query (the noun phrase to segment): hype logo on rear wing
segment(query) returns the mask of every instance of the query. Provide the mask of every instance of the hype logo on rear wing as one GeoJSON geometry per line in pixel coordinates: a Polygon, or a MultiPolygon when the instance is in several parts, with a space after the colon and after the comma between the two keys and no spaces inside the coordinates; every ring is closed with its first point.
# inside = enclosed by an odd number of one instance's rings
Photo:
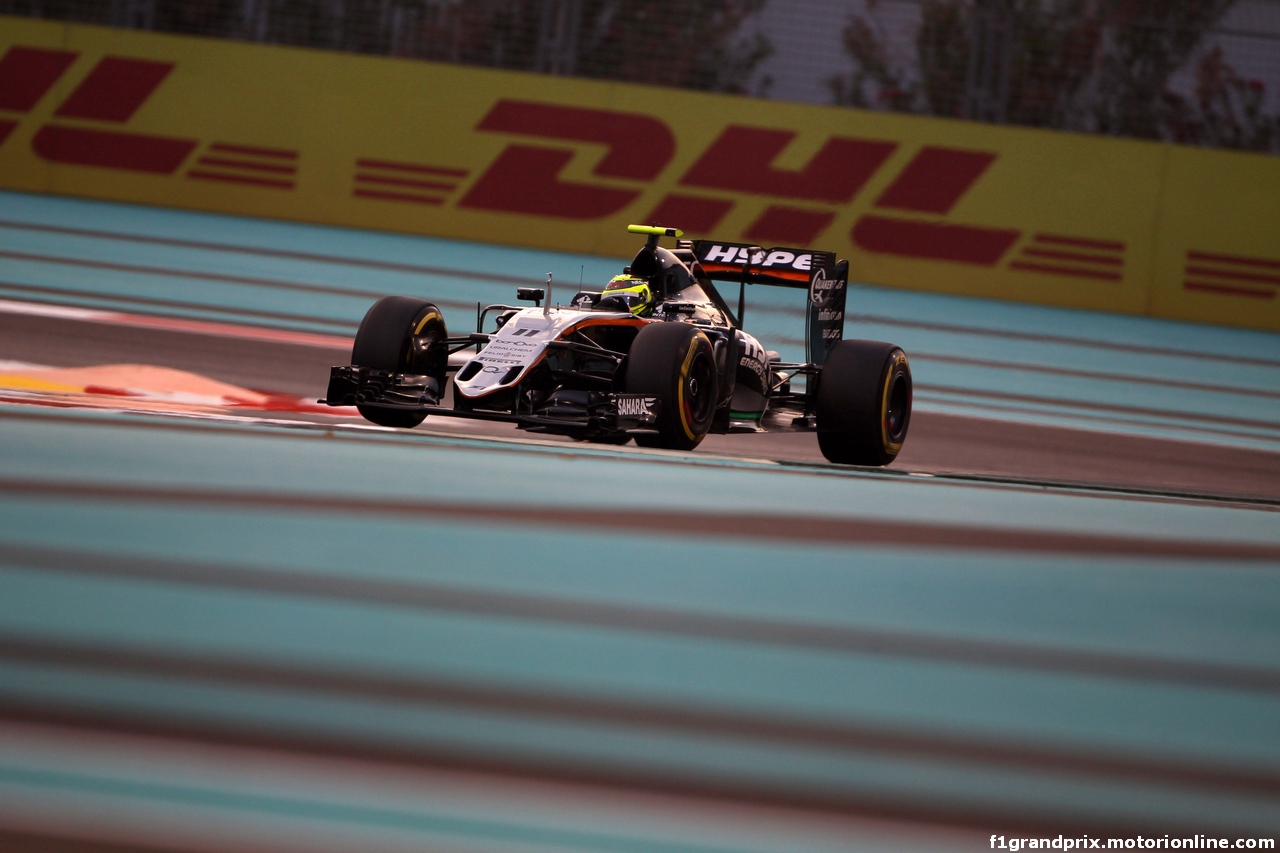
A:
{"type": "Polygon", "coordinates": [[[765,248],[744,244],[705,240],[693,241],[691,249],[711,279],[723,281],[742,281],[744,273],[748,284],[768,284],[807,288],[812,270],[815,266],[833,266],[836,260],[833,253],[781,247],[765,248]]]}
{"type": "Polygon", "coordinates": [[[781,247],[765,248],[744,244],[699,240],[693,242],[691,248],[707,275],[714,280],[764,284],[809,289],[806,323],[807,352],[810,362],[822,366],[829,350],[842,340],[848,275],[848,261],[836,261],[834,253],[781,247]]]}

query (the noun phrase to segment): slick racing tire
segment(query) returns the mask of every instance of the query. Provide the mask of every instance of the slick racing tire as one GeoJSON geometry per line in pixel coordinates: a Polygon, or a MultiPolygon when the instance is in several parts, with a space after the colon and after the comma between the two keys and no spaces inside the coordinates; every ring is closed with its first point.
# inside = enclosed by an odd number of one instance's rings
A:
{"type": "Polygon", "coordinates": [[[908,361],[902,350],[892,344],[874,341],[852,340],[838,343],[828,355],[819,378],[816,405],[816,424],[819,446],[825,458],[834,463],[874,466],[888,465],[896,458],[906,437],[911,414],[912,382],[908,361]]]}
{"type": "MultiPolygon", "coordinates": [[[[447,330],[441,313],[436,306],[421,299],[394,296],[381,298],[367,312],[356,334],[352,352],[352,364],[366,368],[433,377],[442,391],[446,380],[447,358],[447,330]]],[[[407,428],[418,426],[426,417],[425,413],[381,408],[357,404],[357,408],[364,418],[380,426],[407,428]]]]}
{"type": "Polygon", "coordinates": [[[690,324],[675,321],[649,324],[639,331],[629,351],[625,384],[627,393],[656,397],[661,401],[656,433],[636,433],[636,443],[641,446],[683,450],[692,450],[701,442],[711,427],[718,399],[718,374],[712,345],[706,335],[690,324]]]}

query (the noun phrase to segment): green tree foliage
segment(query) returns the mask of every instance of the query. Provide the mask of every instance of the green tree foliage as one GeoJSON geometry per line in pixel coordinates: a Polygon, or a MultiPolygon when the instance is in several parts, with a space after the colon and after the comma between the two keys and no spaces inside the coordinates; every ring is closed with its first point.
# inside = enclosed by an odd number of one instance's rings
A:
{"type": "Polygon", "coordinates": [[[752,83],[754,70],[773,50],[763,32],[747,33],[749,19],[761,9],[766,0],[513,0],[112,0],[0,0],[0,13],[183,33],[445,61],[495,68],[548,72],[723,92],[763,92],[769,81],[752,83]]]}
{"type": "MultiPolygon", "coordinates": [[[[752,84],[754,70],[773,50],[763,33],[745,33],[747,21],[762,8],[766,0],[439,0],[113,0],[0,0],[0,13],[339,50],[417,58],[519,70],[529,70],[724,92],[746,92],[752,84]]],[[[754,84],[758,94],[767,82],[754,84]]]]}
{"type": "Polygon", "coordinates": [[[1094,114],[1098,131],[1117,135],[1158,138],[1168,117],[1168,79],[1187,63],[1209,29],[1219,20],[1236,0],[1112,0],[1106,6],[1109,29],[1115,33],[1113,46],[1101,56],[1094,114]]]}
{"type": "MultiPolygon", "coordinates": [[[[560,68],[579,76],[728,92],[746,92],[755,67],[772,52],[771,44],[761,33],[745,36],[741,32],[747,20],[760,10],[766,0],[709,0],[693,3],[670,0],[581,0],[572,4],[574,37],[560,44],[560,68]]],[[[546,14],[553,3],[504,0],[439,4],[433,12],[423,50],[425,57],[519,69],[539,70],[540,43],[546,36],[546,14]]]]}
{"type": "Polygon", "coordinates": [[[930,2],[924,6],[921,26],[915,43],[921,64],[920,88],[923,99],[939,115],[961,115],[963,106],[963,88],[955,86],[955,81],[965,79],[969,60],[969,42],[972,25],[972,9],[957,3],[930,2]]]}
{"type": "Polygon", "coordinates": [[[1172,98],[1167,105],[1164,121],[1171,138],[1179,142],[1266,152],[1280,152],[1280,115],[1267,115],[1261,107],[1265,98],[1265,88],[1261,81],[1244,79],[1225,61],[1220,46],[1203,55],[1196,65],[1196,88],[1193,102],[1172,98]]]}
{"type": "MultiPolygon", "coordinates": [[[[1280,151],[1280,120],[1261,111],[1266,91],[1260,82],[1243,80],[1224,60],[1220,49],[1202,51],[1205,38],[1236,0],[1014,0],[1009,4],[1013,30],[1004,114],[1007,123],[1266,151],[1280,151]],[[1177,72],[1193,68],[1198,86],[1190,98],[1170,92],[1170,81],[1177,72]]],[[[854,63],[853,72],[829,80],[836,104],[963,118],[975,23],[975,0],[923,0],[913,63],[896,66],[889,61],[876,1],[870,0],[867,14],[851,16],[843,32],[844,50],[854,63]]]]}

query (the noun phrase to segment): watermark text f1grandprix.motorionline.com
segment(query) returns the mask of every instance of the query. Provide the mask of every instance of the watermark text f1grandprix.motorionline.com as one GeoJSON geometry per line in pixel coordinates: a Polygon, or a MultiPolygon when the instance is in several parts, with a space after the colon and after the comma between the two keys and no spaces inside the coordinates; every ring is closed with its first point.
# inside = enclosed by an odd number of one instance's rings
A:
{"type": "Polygon", "coordinates": [[[1060,835],[1053,837],[1010,837],[992,834],[990,838],[990,849],[1014,851],[1029,850],[1180,850],[1275,850],[1275,838],[1226,838],[1202,835],[1186,836],[1140,836],[1121,838],[1108,838],[1087,836],[1071,837],[1060,835]]]}

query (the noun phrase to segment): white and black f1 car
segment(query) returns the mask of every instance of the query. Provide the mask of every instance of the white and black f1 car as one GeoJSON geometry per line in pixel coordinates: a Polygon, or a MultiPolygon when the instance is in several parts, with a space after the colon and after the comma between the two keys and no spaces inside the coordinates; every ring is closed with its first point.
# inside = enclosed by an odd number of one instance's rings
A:
{"type": "Polygon", "coordinates": [[[415,427],[429,414],[513,422],[520,428],[600,442],[691,450],[709,433],[814,430],[824,457],[839,464],[887,465],[899,454],[909,426],[912,397],[911,375],[905,352],[890,343],[842,339],[848,264],[825,252],[709,241],[678,241],[674,250],[659,246],[659,237],[681,237],[677,229],[632,225],[628,230],[648,237],[629,267],[600,291],[579,291],[566,307],[552,307],[548,290],[518,287],[517,298],[535,306],[477,305],[477,333],[450,337],[440,310],[428,301],[406,297],[383,297],[368,310],[355,337],[351,365],[333,367],[324,404],[356,407],[370,422],[391,427],[415,427]],[[807,363],[785,363],[742,329],[745,284],[808,288],[807,363]],[[712,280],[739,282],[739,297],[736,315],[716,290],[712,280]],[[792,391],[791,380],[804,376],[804,391],[792,391]],[[491,314],[495,330],[483,331],[491,314]]]}

